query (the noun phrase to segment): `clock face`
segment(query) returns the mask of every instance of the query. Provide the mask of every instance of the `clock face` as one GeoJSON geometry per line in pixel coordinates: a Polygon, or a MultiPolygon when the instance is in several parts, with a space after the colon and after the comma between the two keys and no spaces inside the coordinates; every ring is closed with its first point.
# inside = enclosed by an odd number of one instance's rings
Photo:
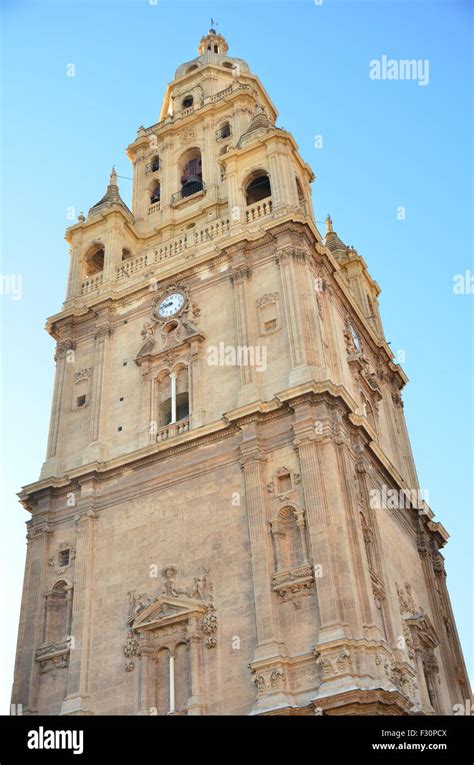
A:
{"type": "Polygon", "coordinates": [[[169,295],[161,301],[158,307],[158,315],[163,318],[167,318],[177,314],[183,306],[185,302],[185,296],[181,293],[177,292],[169,295]]]}

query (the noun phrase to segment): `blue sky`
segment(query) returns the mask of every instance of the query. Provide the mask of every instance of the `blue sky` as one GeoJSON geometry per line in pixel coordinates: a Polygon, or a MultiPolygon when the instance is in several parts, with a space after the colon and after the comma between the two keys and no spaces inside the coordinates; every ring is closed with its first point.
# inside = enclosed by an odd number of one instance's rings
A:
{"type": "MultiPolygon", "coordinates": [[[[124,148],[134,140],[138,126],[156,123],[165,87],[179,64],[194,57],[199,39],[214,16],[230,45],[230,54],[246,59],[267,89],[280,114],[278,124],[293,133],[302,154],[318,176],[312,190],[318,222],[330,211],[338,234],[361,253],[382,289],[381,306],[386,335],[395,353],[402,350],[410,382],[405,391],[405,411],[422,488],[428,490],[432,508],[451,535],[446,554],[449,588],[466,658],[472,670],[472,323],[472,294],[454,295],[453,276],[472,269],[472,97],[468,77],[472,69],[471,2],[364,2],[256,0],[206,3],[157,0],[66,2],[3,0],[2,274],[22,276],[22,297],[2,294],[3,495],[2,576],[4,617],[0,714],[8,709],[25,552],[24,525],[27,515],[14,496],[21,486],[37,479],[45,455],[54,367],[54,343],[43,330],[45,318],[60,309],[66,287],[68,257],[64,234],[70,210],[85,211],[103,195],[112,163],[120,176],[132,177],[124,148]],[[369,61],[382,57],[429,60],[429,84],[423,87],[415,81],[369,79],[369,61]],[[67,77],[67,65],[75,65],[75,77],[67,77]],[[397,208],[406,209],[405,220],[397,219],[397,208]],[[322,135],[322,148],[315,148],[315,135],[322,135]]],[[[119,178],[123,198],[130,202],[131,181],[119,178]]]]}

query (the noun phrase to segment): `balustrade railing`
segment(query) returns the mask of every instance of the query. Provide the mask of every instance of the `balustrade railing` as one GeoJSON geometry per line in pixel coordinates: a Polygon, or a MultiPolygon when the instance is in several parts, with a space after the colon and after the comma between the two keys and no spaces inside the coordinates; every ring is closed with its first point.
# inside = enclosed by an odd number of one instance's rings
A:
{"type": "Polygon", "coordinates": [[[161,163],[159,158],[145,165],[145,173],[147,174],[151,172],[157,172],[161,167],[161,163]]]}
{"type": "Polygon", "coordinates": [[[156,434],[156,442],[163,442],[189,431],[190,427],[190,421],[188,417],[179,421],[165,426],[159,429],[156,434]]]}
{"type": "Polygon", "coordinates": [[[271,197],[267,197],[252,205],[249,205],[246,209],[246,222],[249,223],[259,219],[270,214],[273,206],[271,197]]]}
{"type": "Polygon", "coordinates": [[[201,228],[187,232],[181,236],[170,240],[154,247],[146,252],[122,262],[117,269],[117,281],[132,275],[148,266],[160,263],[196,246],[204,243],[213,241],[227,234],[230,229],[230,219],[227,218],[214,221],[201,228]]]}
{"type": "Polygon", "coordinates": [[[87,294],[96,290],[101,286],[103,279],[103,274],[102,273],[95,275],[88,278],[82,283],[82,288],[81,290],[82,294],[87,294]]]}
{"type": "Polygon", "coordinates": [[[179,201],[183,199],[188,198],[202,191],[206,191],[206,187],[203,181],[196,181],[194,182],[188,182],[183,188],[171,195],[171,204],[175,204],[179,201]]]}

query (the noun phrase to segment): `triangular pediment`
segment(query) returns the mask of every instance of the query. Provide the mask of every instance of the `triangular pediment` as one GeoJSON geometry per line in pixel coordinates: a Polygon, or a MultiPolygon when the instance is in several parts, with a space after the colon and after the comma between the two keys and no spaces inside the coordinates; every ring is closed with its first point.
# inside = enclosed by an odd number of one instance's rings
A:
{"type": "Polygon", "coordinates": [[[203,602],[192,599],[160,595],[155,598],[138,613],[130,627],[135,630],[154,629],[162,625],[179,621],[185,621],[191,616],[198,616],[203,614],[206,610],[206,606],[203,602]]]}

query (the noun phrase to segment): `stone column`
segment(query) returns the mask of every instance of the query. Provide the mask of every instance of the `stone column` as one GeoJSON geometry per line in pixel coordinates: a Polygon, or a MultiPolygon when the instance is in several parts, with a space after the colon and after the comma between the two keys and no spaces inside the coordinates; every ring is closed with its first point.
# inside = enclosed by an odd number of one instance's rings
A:
{"type": "Polygon", "coordinates": [[[423,648],[417,635],[414,630],[411,630],[415,655],[415,662],[419,693],[420,703],[422,711],[426,714],[432,714],[433,711],[426,681],[423,662],[423,648]]]}
{"type": "Polygon", "coordinates": [[[288,146],[285,146],[280,155],[280,160],[282,167],[282,172],[285,178],[286,194],[285,203],[293,207],[299,207],[299,201],[296,183],[295,163],[290,150],[288,146]]]}
{"type": "Polygon", "coordinates": [[[472,694],[464,660],[446,583],[446,573],[443,557],[439,551],[432,552],[432,563],[435,579],[435,588],[440,599],[444,626],[442,644],[447,645],[451,652],[452,662],[446,669],[445,675],[453,676],[450,684],[452,691],[452,703],[459,703],[471,698],[472,694]]]}
{"type": "Polygon", "coordinates": [[[202,157],[202,164],[203,180],[207,190],[208,195],[213,199],[215,192],[215,188],[217,184],[217,179],[215,174],[218,168],[215,156],[215,142],[214,129],[212,122],[206,121],[203,126],[204,142],[202,157]]]}
{"type": "Polygon", "coordinates": [[[48,475],[54,474],[54,470],[58,467],[56,460],[59,453],[58,446],[60,431],[61,414],[65,405],[64,396],[66,387],[68,364],[73,364],[75,360],[74,350],[75,344],[72,339],[69,338],[58,341],[55,357],[56,367],[49,433],[47,451],[47,459],[43,467],[41,477],[48,475]]]}
{"type": "MultiPolygon", "coordinates": [[[[346,509],[346,536],[348,552],[353,572],[353,580],[354,584],[353,595],[358,613],[360,635],[368,638],[379,639],[385,639],[385,635],[377,624],[376,607],[362,529],[360,519],[358,491],[358,481],[356,475],[356,466],[347,448],[347,436],[341,432],[336,438],[335,454],[339,471],[346,509]]],[[[357,469],[362,469],[360,464],[357,469]]]]}
{"type": "Polygon", "coordinates": [[[90,443],[85,452],[84,461],[91,461],[95,460],[102,461],[106,458],[106,406],[108,395],[107,379],[109,370],[107,357],[110,340],[113,331],[111,325],[107,322],[98,324],[95,336],[95,346],[94,361],[91,391],[90,420],[90,443]]]}
{"type": "Polygon", "coordinates": [[[304,253],[296,250],[290,246],[285,246],[277,254],[277,262],[280,268],[281,281],[286,322],[290,351],[291,371],[289,377],[289,387],[311,380],[311,372],[309,368],[305,348],[305,339],[301,329],[305,326],[305,318],[302,314],[302,304],[307,298],[301,292],[296,271],[295,257],[304,257],[304,253]]]}
{"type": "Polygon", "coordinates": [[[266,515],[264,487],[266,458],[259,443],[256,423],[251,423],[243,427],[241,450],[245,484],[245,496],[251,552],[257,638],[255,659],[269,658],[280,653],[278,634],[278,623],[272,589],[272,577],[271,552],[269,548],[269,538],[270,530],[266,515]]]}
{"type": "Polygon", "coordinates": [[[170,372],[169,376],[170,380],[170,387],[171,409],[171,424],[176,423],[177,412],[176,399],[176,375],[174,372],[170,372]]]}
{"type": "Polygon", "coordinates": [[[191,617],[187,626],[188,644],[188,649],[190,654],[191,680],[191,695],[188,701],[188,715],[199,715],[203,714],[204,709],[202,705],[202,663],[201,659],[202,647],[202,633],[197,622],[197,617],[191,617]]]}
{"type": "Polygon", "coordinates": [[[42,467],[41,474],[41,478],[45,478],[52,475],[60,476],[62,469],[62,463],[59,457],[62,449],[58,448],[60,437],[61,416],[65,402],[65,394],[67,386],[68,370],[68,364],[75,361],[74,352],[75,344],[71,339],[58,341],[57,350],[55,356],[56,365],[55,380],[53,394],[47,452],[47,457],[42,467]]]}
{"type": "Polygon", "coordinates": [[[205,413],[202,391],[202,370],[203,358],[200,346],[200,339],[192,339],[190,350],[190,364],[188,373],[189,379],[190,415],[190,424],[191,428],[196,428],[203,425],[205,413]]]}
{"type": "Polygon", "coordinates": [[[104,256],[103,284],[108,283],[115,283],[116,279],[117,269],[120,265],[121,261],[121,232],[117,222],[117,215],[112,215],[108,218],[107,225],[107,229],[105,237],[104,256]]]}
{"type": "Polygon", "coordinates": [[[74,246],[71,246],[70,251],[70,261],[68,281],[66,301],[68,301],[76,297],[80,296],[81,292],[82,275],[80,265],[80,244],[81,238],[79,238],[74,246]]]}
{"type": "MultiPolygon", "coordinates": [[[[252,344],[252,335],[251,324],[249,318],[250,313],[248,304],[247,293],[247,287],[250,276],[250,271],[242,255],[237,261],[231,274],[231,281],[233,286],[235,311],[237,334],[237,344],[240,346],[248,346],[252,344]]],[[[258,390],[255,381],[255,369],[250,365],[242,365],[239,367],[240,377],[240,387],[238,397],[238,404],[239,406],[255,401],[258,397],[258,390]]]]}
{"type": "Polygon", "coordinates": [[[446,609],[446,601],[443,597],[443,588],[447,592],[444,582],[445,573],[441,557],[429,551],[430,542],[420,522],[417,545],[422,567],[425,586],[429,599],[435,630],[440,643],[439,647],[450,698],[450,704],[443,696],[440,701],[444,708],[440,712],[446,714],[452,714],[454,704],[461,702],[469,696],[462,697],[456,674],[456,667],[460,666],[459,659],[463,654],[456,655],[456,636],[453,632],[453,626],[454,622],[449,619],[450,608],[446,609]],[[453,633],[448,635],[447,629],[453,633]]]}
{"type": "Polygon", "coordinates": [[[316,301],[321,301],[318,305],[318,311],[320,308],[322,315],[322,320],[326,326],[327,338],[329,347],[328,351],[324,355],[328,360],[326,364],[326,376],[331,378],[335,384],[339,384],[343,383],[344,375],[342,370],[341,359],[345,357],[346,352],[344,344],[339,337],[336,327],[335,320],[335,313],[336,309],[333,300],[333,289],[325,279],[324,271],[318,271],[315,278],[319,280],[318,284],[322,286],[322,290],[319,293],[315,291],[316,301]]]}
{"type": "Polygon", "coordinates": [[[138,449],[147,446],[154,441],[153,433],[156,433],[156,429],[152,429],[151,421],[156,421],[156,428],[158,428],[158,413],[156,404],[152,407],[152,398],[154,381],[150,372],[149,363],[146,361],[141,364],[140,405],[140,413],[138,439],[138,449]]]}
{"type": "Polygon", "coordinates": [[[160,207],[163,212],[162,217],[163,222],[170,217],[170,206],[172,194],[179,190],[179,185],[177,182],[176,189],[173,184],[173,176],[172,172],[170,142],[166,142],[161,146],[160,163],[162,162],[160,173],[160,179],[161,183],[160,192],[160,207]]]}
{"type": "Polygon", "coordinates": [[[38,714],[38,697],[40,677],[39,672],[39,664],[36,660],[36,651],[43,641],[45,609],[45,598],[47,583],[49,549],[52,530],[47,521],[47,514],[42,516],[41,510],[48,511],[49,500],[44,500],[37,518],[33,522],[28,533],[28,563],[27,572],[30,578],[24,580],[28,588],[24,593],[24,599],[27,594],[27,601],[24,605],[24,625],[20,623],[19,642],[20,652],[17,656],[17,666],[22,666],[19,674],[15,673],[15,677],[20,677],[20,685],[13,688],[12,703],[22,704],[24,714],[38,714]],[[23,642],[20,648],[20,638],[23,642]]]}
{"type": "MultiPolygon", "coordinates": [[[[388,580],[385,559],[379,554],[383,548],[376,513],[370,506],[370,488],[368,472],[370,468],[366,454],[364,445],[361,441],[355,447],[357,454],[357,458],[355,466],[361,505],[370,524],[369,530],[373,537],[375,542],[374,556],[375,560],[374,564],[375,572],[381,581],[384,589],[388,580]]],[[[397,636],[393,619],[391,602],[385,598],[380,602],[386,631],[387,642],[392,646],[396,646],[397,636]]],[[[376,616],[375,612],[376,604],[373,596],[371,580],[364,565],[363,569],[365,573],[364,578],[366,582],[367,590],[371,597],[371,611],[372,619],[376,624],[376,616]]],[[[359,534],[364,533],[359,528],[359,534]]]]}
{"type": "Polygon", "coordinates": [[[231,229],[237,228],[246,222],[245,217],[245,202],[239,190],[237,172],[234,160],[227,165],[227,181],[228,203],[230,218],[230,223],[231,229]]]}
{"type": "MultiPolygon", "coordinates": [[[[407,479],[411,489],[419,489],[419,483],[409,437],[403,410],[403,403],[400,393],[394,403],[393,414],[394,418],[398,421],[402,436],[401,440],[402,444],[403,457],[405,462],[407,479]]],[[[401,467],[402,476],[404,474],[401,467]]]]}
{"type": "Polygon", "coordinates": [[[81,486],[81,495],[78,505],[78,512],[76,516],[76,554],[75,561],[73,603],[72,607],[71,646],[67,691],[67,695],[62,705],[61,714],[70,715],[93,714],[90,704],[89,692],[90,670],[90,661],[92,646],[92,623],[95,545],[97,516],[93,509],[94,483],[90,482],[81,486]]]}
{"type": "Polygon", "coordinates": [[[139,693],[139,709],[138,714],[144,716],[151,715],[153,710],[157,709],[157,701],[155,693],[156,673],[156,663],[153,654],[153,649],[151,643],[145,638],[140,644],[140,654],[139,693]]]}
{"type": "Polygon", "coordinates": [[[284,170],[284,158],[273,148],[268,152],[269,170],[272,200],[273,204],[272,209],[276,211],[287,204],[289,195],[287,185],[287,179],[284,170]]]}
{"type": "Polygon", "coordinates": [[[317,451],[318,436],[316,435],[314,417],[294,424],[295,437],[294,442],[299,458],[310,547],[310,553],[314,566],[321,570],[322,576],[316,579],[316,587],[321,621],[320,638],[321,642],[337,639],[346,636],[345,621],[338,577],[338,564],[334,538],[335,533],[331,526],[324,479],[317,451]]]}
{"type": "MultiPolygon", "coordinates": [[[[301,332],[303,343],[304,341],[306,359],[313,378],[319,381],[327,380],[330,376],[328,365],[326,359],[327,353],[323,336],[323,315],[318,302],[318,297],[314,283],[314,277],[309,264],[310,255],[298,250],[293,254],[297,283],[301,306],[301,319],[306,330],[301,332]]],[[[322,301],[322,293],[319,297],[322,301]]]]}

